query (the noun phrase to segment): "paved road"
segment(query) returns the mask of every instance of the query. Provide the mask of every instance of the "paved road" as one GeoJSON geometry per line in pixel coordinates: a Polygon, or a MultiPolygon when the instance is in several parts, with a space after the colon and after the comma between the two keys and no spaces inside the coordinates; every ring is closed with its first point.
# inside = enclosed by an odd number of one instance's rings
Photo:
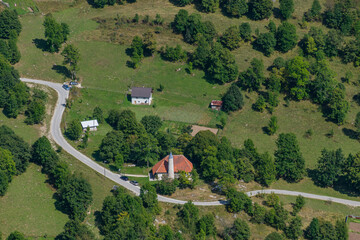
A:
{"type": "MultiPolygon", "coordinates": [[[[133,192],[138,196],[140,193],[140,188],[120,179],[120,175],[112,172],[106,169],[92,160],[75,149],[67,142],[62,134],[60,126],[65,107],[66,99],[68,98],[69,92],[63,89],[61,84],[38,80],[33,79],[21,78],[21,81],[45,85],[54,89],[58,94],[58,99],[53,116],[51,121],[50,130],[53,140],[67,152],[83,163],[97,172],[104,175],[109,179],[133,192]]],[[[271,193],[273,192],[277,194],[296,196],[301,195],[307,198],[329,201],[356,207],[360,207],[360,202],[337,198],[306,193],[293,191],[270,189],[262,190],[247,192],[247,195],[252,196],[256,195],[258,193],[271,193]]],[[[177,204],[184,204],[188,201],[179,200],[158,195],[158,201],[177,204]]],[[[203,202],[195,201],[193,203],[200,206],[210,206],[223,205],[228,202],[220,200],[218,201],[203,202]]]]}

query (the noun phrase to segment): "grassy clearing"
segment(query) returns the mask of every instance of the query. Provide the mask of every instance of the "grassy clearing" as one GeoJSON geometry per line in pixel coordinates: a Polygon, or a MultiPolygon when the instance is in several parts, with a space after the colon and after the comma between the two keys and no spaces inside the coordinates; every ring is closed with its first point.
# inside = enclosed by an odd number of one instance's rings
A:
{"type": "Polygon", "coordinates": [[[12,129],[15,133],[21,137],[27,142],[31,144],[35,142],[40,136],[39,131],[38,133],[39,128],[40,127],[35,125],[31,126],[30,126],[24,123],[25,118],[23,115],[19,115],[16,119],[8,118],[2,113],[2,109],[0,109],[1,113],[0,114],[0,125],[6,125],[12,129]]]}
{"type": "Polygon", "coordinates": [[[0,218],[0,230],[4,236],[8,236],[13,231],[18,230],[30,237],[38,237],[46,235],[50,237],[54,237],[62,231],[64,225],[68,219],[68,216],[55,209],[53,194],[56,192],[46,183],[47,179],[45,175],[41,173],[41,167],[31,163],[26,172],[21,175],[14,178],[9,187],[8,191],[4,197],[0,198],[0,207],[1,211],[0,218]]]}
{"type": "Polygon", "coordinates": [[[23,15],[29,13],[36,13],[39,11],[34,1],[32,0],[4,0],[4,2],[6,2],[10,5],[10,9],[17,10],[15,11],[19,14],[17,15],[23,15]]]}
{"type": "Polygon", "coordinates": [[[95,216],[94,214],[101,210],[103,201],[105,197],[111,195],[110,189],[115,185],[115,183],[106,178],[102,175],[94,171],[64,151],[60,152],[60,159],[68,163],[71,171],[76,172],[81,174],[88,180],[91,185],[93,193],[93,202],[89,209],[89,213],[86,218],[85,222],[93,231],[98,237],[99,235],[98,229],[95,225],[95,216]]]}
{"type": "MultiPolygon", "coordinates": [[[[152,20],[158,12],[169,24],[180,8],[173,5],[167,0],[140,0],[135,4],[108,6],[103,9],[93,9],[83,0],[76,6],[70,9],[67,0],[53,15],[59,20],[69,24],[71,31],[69,42],[75,44],[80,50],[82,57],[79,74],[85,87],[80,98],[76,100],[71,110],[65,117],[66,122],[76,119],[82,120],[91,117],[94,106],[100,106],[105,112],[113,108],[121,109],[128,108],[135,112],[139,121],[143,115],[154,114],[165,120],[164,129],[176,134],[176,127],[195,123],[203,125],[214,126],[219,122],[219,117],[207,108],[211,99],[218,99],[228,86],[210,85],[204,78],[202,71],[195,71],[194,77],[185,73],[186,66],[180,63],[170,63],[162,61],[159,56],[144,59],[139,69],[135,70],[126,67],[126,62],[130,59],[125,52],[133,36],[140,35],[152,27],[140,24],[125,24],[103,30],[92,18],[102,18],[110,21],[117,16],[131,18],[137,13],[142,17],[148,14],[152,20]],[[164,92],[154,92],[154,106],[132,106],[128,101],[126,95],[130,86],[145,86],[157,88],[161,84],[165,86],[164,92]],[[115,33],[117,37],[113,43],[111,36],[115,33]],[[174,71],[179,67],[183,69],[179,72],[174,71]],[[126,45],[118,45],[120,41],[126,45]]],[[[252,138],[260,152],[268,151],[273,154],[275,147],[275,142],[279,133],[292,131],[296,134],[308,168],[313,168],[323,148],[334,149],[341,147],[345,154],[352,153],[358,149],[359,143],[345,134],[353,128],[353,120],[360,107],[353,102],[344,126],[338,126],[325,120],[317,106],[307,101],[299,102],[291,102],[289,107],[285,107],[282,100],[274,114],[278,119],[280,128],[277,134],[271,137],[264,134],[262,128],[266,126],[270,117],[269,113],[256,113],[250,107],[256,101],[257,95],[246,93],[245,108],[241,111],[229,115],[226,127],[219,135],[228,137],[235,147],[241,147],[245,139],[252,138]],[[314,132],[312,138],[305,138],[304,133],[310,129],[314,132]],[[334,138],[328,138],[324,135],[334,130],[334,138]]],[[[16,66],[23,76],[59,82],[66,80],[62,72],[52,69],[54,64],[61,65],[62,57],[58,54],[51,54],[44,52],[33,43],[33,39],[43,39],[44,30],[42,24],[44,16],[22,16],[23,29],[18,43],[23,58],[16,66]]],[[[238,19],[225,17],[219,11],[209,14],[200,13],[203,19],[212,21],[220,34],[229,26],[249,22],[254,32],[257,28],[263,33],[269,21],[274,20],[276,24],[280,24],[280,20],[272,17],[268,20],[258,21],[251,21],[245,17],[238,19]]],[[[298,54],[298,47],[283,55],[276,52],[269,59],[256,51],[248,44],[243,44],[240,48],[233,51],[240,71],[245,70],[250,64],[251,59],[255,57],[263,59],[265,68],[271,65],[274,59],[279,56],[289,59],[298,54]]],[[[272,187],[305,191],[346,198],[344,194],[328,189],[316,188],[310,180],[306,179],[298,184],[287,184],[280,181],[272,187]]],[[[159,47],[168,44],[172,46],[179,43],[187,50],[194,50],[193,46],[183,43],[181,35],[173,35],[166,25],[157,36],[159,47]]],[[[88,149],[80,150],[92,158],[102,139],[111,128],[106,124],[102,124],[97,132],[91,133],[88,149]]],[[[358,71],[353,66],[341,64],[338,58],[330,61],[330,68],[336,72],[338,81],[349,70],[353,72],[356,80],[358,71]]],[[[311,7],[312,0],[296,0],[294,17],[289,21],[297,25],[305,11],[311,7]]],[[[347,99],[351,101],[354,94],[359,92],[358,86],[346,83],[347,99]]],[[[44,1],[43,7],[44,11],[54,11],[50,6],[55,1],[44,1]]],[[[191,13],[199,12],[191,5],[184,8],[191,13]]],[[[309,30],[297,28],[299,38],[309,30]]],[[[326,32],[326,28],[317,23],[311,23],[311,26],[321,27],[326,32]]]]}
{"type": "MultiPolygon", "coordinates": [[[[302,218],[303,228],[306,228],[314,217],[321,218],[335,223],[339,219],[345,219],[345,217],[348,213],[359,214],[360,208],[354,208],[339,204],[331,203],[331,204],[316,200],[306,199],[306,203],[303,209],[297,214],[302,218]]],[[[210,207],[199,207],[200,212],[200,216],[210,213],[215,214],[215,221],[218,231],[221,232],[226,228],[231,226],[233,222],[237,217],[248,221],[251,218],[243,212],[235,214],[227,212],[224,206],[212,206],[210,207]]],[[[178,229],[181,224],[177,221],[176,214],[179,210],[173,204],[160,203],[162,210],[161,214],[155,218],[160,222],[164,221],[175,229],[178,229]]],[[[251,230],[251,239],[263,239],[270,233],[276,231],[276,230],[263,224],[259,225],[248,222],[251,230]]],[[[279,195],[280,199],[284,204],[285,209],[291,212],[292,210],[292,205],[295,201],[296,197],[284,196],[279,195]]],[[[252,199],[254,202],[263,203],[264,199],[253,197],[252,199]]]]}

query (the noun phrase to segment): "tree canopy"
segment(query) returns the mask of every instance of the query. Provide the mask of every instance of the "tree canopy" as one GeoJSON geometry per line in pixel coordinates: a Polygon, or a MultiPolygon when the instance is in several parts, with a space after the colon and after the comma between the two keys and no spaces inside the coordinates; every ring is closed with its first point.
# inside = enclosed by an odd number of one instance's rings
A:
{"type": "Polygon", "coordinates": [[[277,149],[275,152],[275,164],[278,176],[281,177],[290,182],[296,182],[302,179],[305,171],[305,162],[302,156],[295,134],[291,133],[281,133],[278,138],[276,143],[277,145],[277,149]]]}
{"type": "Polygon", "coordinates": [[[55,18],[51,14],[47,14],[45,17],[44,23],[43,24],[45,28],[45,36],[47,43],[49,52],[58,52],[60,48],[62,43],[64,43],[67,39],[70,32],[69,27],[66,23],[61,23],[56,22],[55,18]]]}
{"type": "Polygon", "coordinates": [[[267,18],[268,18],[271,16],[273,7],[273,3],[272,0],[249,0],[248,4],[249,8],[249,16],[254,20],[261,20],[267,18]]]}

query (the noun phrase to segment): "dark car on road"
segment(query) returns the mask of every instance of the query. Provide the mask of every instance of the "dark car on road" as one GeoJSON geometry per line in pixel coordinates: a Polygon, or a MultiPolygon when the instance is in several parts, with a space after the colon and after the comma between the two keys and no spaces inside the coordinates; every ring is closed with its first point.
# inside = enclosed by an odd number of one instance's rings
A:
{"type": "Polygon", "coordinates": [[[119,178],[125,181],[128,181],[130,179],[126,176],[122,176],[119,178]]]}
{"type": "Polygon", "coordinates": [[[135,186],[139,186],[139,183],[137,181],[133,180],[129,182],[135,186]]]}
{"type": "Polygon", "coordinates": [[[72,87],[66,84],[65,83],[62,87],[66,90],[69,91],[71,88],[72,87]]]}

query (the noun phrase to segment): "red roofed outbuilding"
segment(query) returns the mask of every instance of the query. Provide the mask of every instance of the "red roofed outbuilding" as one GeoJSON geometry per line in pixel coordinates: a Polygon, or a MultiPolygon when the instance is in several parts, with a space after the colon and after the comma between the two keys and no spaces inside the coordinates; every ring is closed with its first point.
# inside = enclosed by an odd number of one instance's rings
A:
{"type": "Polygon", "coordinates": [[[211,109],[217,110],[221,110],[223,103],[223,101],[217,100],[212,100],[210,105],[211,109]]]}
{"type": "Polygon", "coordinates": [[[154,178],[161,180],[163,176],[166,176],[173,179],[178,177],[180,171],[183,171],[189,173],[193,170],[193,164],[183,155],[172,155],[170,152],[170,155],[168,155],[154,165],[151,171],[151,177],[154,178]]]}

